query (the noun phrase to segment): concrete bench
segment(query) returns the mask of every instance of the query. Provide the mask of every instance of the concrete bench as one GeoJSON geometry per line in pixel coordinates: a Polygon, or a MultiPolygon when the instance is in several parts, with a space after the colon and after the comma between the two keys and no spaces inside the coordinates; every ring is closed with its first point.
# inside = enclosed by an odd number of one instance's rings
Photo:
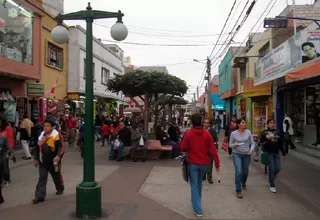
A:
{"type": "MultiPolygon", "coordinates": [[[[158,140],[147,140],[146,143],[146,145],[148,149],[147,158],[153,160],[157,160],[161,158],[162,152],[171,152],[172,150],[172,146],[168,145],[161,145],[160,141],[158,140]]],[[[124,149],[124,154],[126,155],[130,154],[131,146],[125,146],[124,149]]],[[[116,150],[119,148],[116,146],[113,148],[116,150]]]]}

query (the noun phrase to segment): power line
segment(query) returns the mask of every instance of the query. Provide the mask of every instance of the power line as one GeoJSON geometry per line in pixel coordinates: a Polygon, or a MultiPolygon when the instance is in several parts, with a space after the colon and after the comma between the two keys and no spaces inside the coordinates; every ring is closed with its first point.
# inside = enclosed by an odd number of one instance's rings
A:
{"type": "Polygon", "coordinates": [[[213,61],[213,63],[221,56],[228,47],[236,35],[239,31],[246,20],[248,16],[246,12],[246,14],[240,22],[239,26],[238,23],[244,12],[246,8],[249,3],[249,0],[247,0],[247,1],[241,12],[232,29],[230,33],[230,39],[226,38],[224,43],[230,42],[227,44],[226,45],[223,51],[224,52],[221,52],[219,56],[217,56],[223,47],[222,45],[216,53],[215,56],[213,56],[211,60],[212,60],[216,57],[215,61],[213,61]],[[232,37],[231,34],[231,33],[233,33],[232,37]]]}
{"type": "MultiPolygon", "coordinates": [[[[236,56],[242,45],[245,41],[251,37],[252,39],[255,36],[256,32],[255,32],[252,34],[253,31],[258,24],[261,19],[261,18],[266,17],[267,17],[275,5],[277,1],[277,0],[273,1],[275,0],[270,0],[270,1],[266,8],[259,18],[255,24],[251,29],[249,32],[249,34],[247,36],[240,45],[227,63],[229,63],[233,60],[234,56],[236,56]],[[271,4],[271,8],[270,6],[269,10],[265,16],[264,17],[264,13],[268,10],[268,8],[271,4]],[[271,2],[274,1],[273,3],[271,2]]],[[[264,20],[263,18],[262,21],[259,25],[258,27],[261,26],[264,20]]],[[[245,49],[244,47],[243,50],[245,49]]]]}
{"type": "MultiPolygon", "coordinates": [[[[104,39],[100,39],[103,41],[114,43],[121,44],[139,45],[140,46],[151,46],[168,47],[200,47],[211,46],[215,44],[154,44],[148,43],[130,42],[120,42],[112,40],[104,39]]],[[[221,43],[220,43],[216,45],[221,45],[221,43]]],[[[236,45],[236,42],[235,43],[236,45]]]]}
{"type": "Polygon", "coordinates": [[[211,57],[211,56],[213,53],[217,45],[217,44],[219,41],[221,37],[221,36],[223,33],[228,21],[229,21],[229,19],[234,8],[237,1],[238,0],[234,0],[234,2],[230,10],[226,20],[221,31],[219,36],[214,47],[213,46],[212,52],[211,52],[209,57],[211,57]]]}

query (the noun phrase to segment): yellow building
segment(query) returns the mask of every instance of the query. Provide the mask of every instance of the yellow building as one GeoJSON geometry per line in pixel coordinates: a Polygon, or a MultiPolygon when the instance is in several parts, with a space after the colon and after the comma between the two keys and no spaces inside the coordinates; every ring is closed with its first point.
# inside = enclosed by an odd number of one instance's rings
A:
{"type": "Polygon", "coordinates": [[[68,43],[62,44],[58,44],[53,41],[51,35],[51,31],[57,24],[56,20],[47,12],[46,15],[42,20],[42,25],[41,36],[42,34],[41,46],[43,55],[42,64],[42,74],[40,84],[44,84],[45,90],[45,97],[58,100],[63,100],[67,95],[67,85],[68,63],[68,43]],[[51,94],[51,90],[55,85],[55,90],[53,94],[51,94]]]}

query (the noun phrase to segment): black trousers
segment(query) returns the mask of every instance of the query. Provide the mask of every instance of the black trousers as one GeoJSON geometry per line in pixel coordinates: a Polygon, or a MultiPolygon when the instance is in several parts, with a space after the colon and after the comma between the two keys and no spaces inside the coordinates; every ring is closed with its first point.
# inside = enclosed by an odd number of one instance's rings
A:
{"type": "Polygon", "coordinates": [[[3,174],[3,181],[11,182],[10,174],[9,161],[11,159],[7,158],[6,159],[4,163],[3,174]]]}
{"type": "MultiPolygon", "coordinates": [[[[231,155],[232,153],[232,148],[228,147],[228,154],[231,155]]],[[[228,146],[230,142],[230,137],[228,137],[228,146]]]]}
{"type": "Polygon", "coordinates": [[[51,175],[55,185],[57,191],[64,190],[64,185],[63,178],[61,172],[61,162],[59,162],[59,171],[57,172],[55,172],[53,163],[39,163],[39,178],[38,183],[36,187],[35,196],[36,199],[45,199],[46,195],[46,190],[48,175],[50,172],[50,176],[51,175]]]}
{"type": "Polygon", "coordinates": [[[213,165],[214,161],[212,157],[210,155],[210,160],[207,171],[207,178],[208,180],[212,180],[214,178],[212,177],[213,171],[213,165]]]}
{"type": "Polygon", "coordinates": [[[289,145],[291,149],[292,149],[296,148],[293,142],[292,141],[292,135],[289,135],[288,139],[284,141],[284,150],[287,155],[289,152],[289,145]]]}
{"type": "Polygon", "coordinates": [[[2,185],[4,170],[4,164],[0,164],[0,202],[3,201],[2,189],[2,185]]]}

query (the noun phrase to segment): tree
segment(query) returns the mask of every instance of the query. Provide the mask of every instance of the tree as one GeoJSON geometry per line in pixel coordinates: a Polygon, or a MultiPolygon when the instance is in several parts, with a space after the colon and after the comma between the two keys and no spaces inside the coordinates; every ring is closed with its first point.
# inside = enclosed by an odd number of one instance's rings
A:
{"type": "Polygon", "coordinates": [[[171,99],[170,100],[167,94],[167,97],[164,97],[160,100],[159,105],[163,106],[167,106],[168,112],[168,122],[171,123],[172,121],[172,114],[176,112],[177,108],[181,107],[181,105],[189,104],[187,103],[189,102],[180,97],[174,97],[171,99]]]}
{"type": "Polygon", "coordinates": [[[141,110],[144,114],[145,127],[146,131],[148,128],[148,124],[149,108],[158,118],[159,113],[165,106],[159,106],[160,102],[172,100],[175,97],[181,97],[187,92],[188,88],[185,81],[175,76],[171,75],[167,73],[159,72],[148,72],[137,70],[132,72],[121,75],[117,75],[112,79],[109,80],[107,85],[109,91],[118,93],[122,91],[124,95],[131,98],[131,99],[141,110]],[[144,106],[139,105],[139,103],[133,97],[140,97],[144,102],[144,106]]]}

